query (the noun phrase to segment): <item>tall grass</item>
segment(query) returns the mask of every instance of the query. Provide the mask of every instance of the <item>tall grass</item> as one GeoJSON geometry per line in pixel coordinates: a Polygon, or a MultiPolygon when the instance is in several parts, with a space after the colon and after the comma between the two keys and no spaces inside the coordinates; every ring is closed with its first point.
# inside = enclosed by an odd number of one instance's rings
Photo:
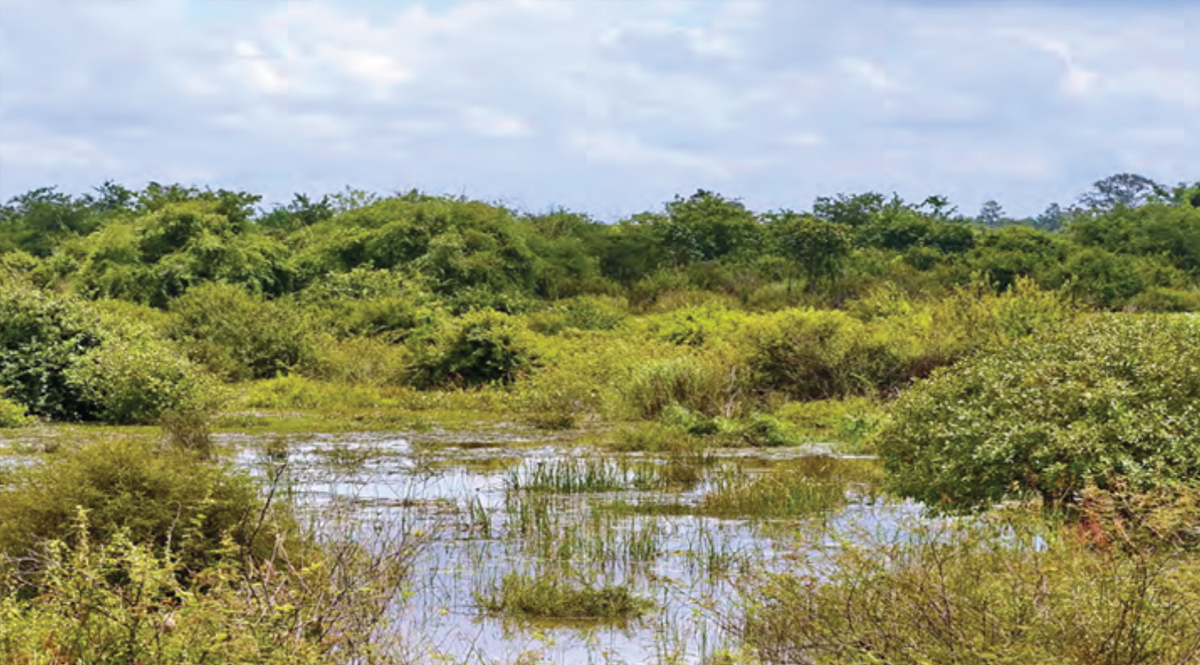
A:
{"type": "Polygon", "coordinates": [[[733,621],[746,644],[768,665],[889,663],[899,665],[957,665],[961,663],[1091,665],[1184,665],[1200,661],[1200,564],[1194,555],[1147,551],[1099,551],[1066,531],[1026,518],[1024,522],[982,522],[918,531],[892,541],[838,542],[831,549],[812,542],[807,546],[827,555],[794,572],[760,576],[740,617],[733,621]]]}

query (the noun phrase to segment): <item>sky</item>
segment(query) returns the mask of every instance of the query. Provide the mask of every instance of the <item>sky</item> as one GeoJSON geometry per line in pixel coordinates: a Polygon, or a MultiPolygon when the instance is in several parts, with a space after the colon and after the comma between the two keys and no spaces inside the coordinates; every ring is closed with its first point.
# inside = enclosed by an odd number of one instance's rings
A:
{"type": "Polygon", "coordinates": [[[612,221],[703,189],[740,199],[753,210],[808,209],[816,196],[877,191],[918,202],[931,194],[946,196],[967,215],[994,198],[1014,217],[1035,215],[1052,202],[1071,203],[1101,177],[1131,171],[1167,184],[1200,180],[1200,1],[770,0],[0,0],[0,200],[44,185],[79,194],[110,180],[138,189],[151,181],[263,193],[265,206],[288,202],[296,191],[318,196],[352,187],[383,194],[412,189],[489,200],[536,213],[562,207],[612,221]]]}

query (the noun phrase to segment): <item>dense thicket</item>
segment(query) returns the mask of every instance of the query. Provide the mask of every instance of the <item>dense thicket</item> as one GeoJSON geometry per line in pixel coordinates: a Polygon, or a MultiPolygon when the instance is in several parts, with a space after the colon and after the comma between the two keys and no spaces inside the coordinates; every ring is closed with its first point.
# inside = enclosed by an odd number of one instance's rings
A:
{"type": "Polygon", "coordinates": [[[1040,218],[1018,222],[981,214],[977,219],[952,214],[941,196],[916,204],[871,193],[818,198],[809,212],[753,212],[737,201],[705,190],[667,203],[662,211],[636,214],[614,225],[562,210],[533,215],[477,201],[412,192],[384,198],[351,191],[315,201],[305,196],[268,211],[253,209],[261,197],[252,194],[153,184],[138,192],[107,183],[92,194],[74,197],[46,187],[14,198],[0,208],[0,252],[7,267],[29,273],[44,284],[67,284],[88,297],[125,299],[164,308],[191,288],[206,283],[230,284],[265,298],[329,290],[329,281],[340,282],[344,296],[376,299],[415,293],[431,294],[454,311],[487,307],[511,313],[534,307],[534,301],[592,293],[621,294],[643,303],[678,285],[727,293],[746,301],[771,283],[820,294],[833,303],[856,296],[871,284],[888,279],[924,289],[943,289],[967,283],[983,272],[1000,291],[1024,276],[1045,287],[1067,289],[1076,297],[1103,308],[1192,309],[1200,263],[1200,183],[1168,189],[1124,174],[1101,181],[1070,210],[1053,209],[1053,225],[1040,218]],[[346,288],[344,275],[385,270],[397,280],[371,294],[346,288]]]}
{"type": "MultiPolygon", "coordinates": [[[[227,380],[265,379],[289,373],[356,383],[405,383],[418,387],[508,384],[532,374],[548,401],[598,406],[602,399],[554,373],[571,362],[572,337],[630,328],[636,357],[647,362],[631,370],[630,383],[660,395],[635,411],[658,414],[661,399],[692,385],[693,398],[667,400],[713,416],[743,411],[751,402],[888,394],[979,347],[991,336],[1014,339],[1064,320],[1068,310],[1196,311],[1200,301],[1200,183],[1169,188],[1124,173],[1102,181],[1070,209],[1053,208],[1034,220],[1005,220],[995,205],[975,219],[957,215],[942,196],[915,204],[873,193],[818,198],[808,211],[753,212],[737,201],[705,190],[610,225],[563,209],[536,215],[478,201],[410,192],[383,198],[352,190],[318,199],[298,195],[291,203],[265,212],[254,194],[152,184],[137,192],[110,183],[77,198],[49,189],[34,190],[0,207],[0,382],[10,411],[60,419],[148,420],[184,404],[203,402],[208,390],[196,367],[227,380]],[[143,400],[132,387],[143,383],[158,392],[143,400]]],[[[612,371],[593,368],[575,375],[609,381],[612,371]]],[[[581,342],[580,352],[602,355],[595,343],[581,342]]]]}

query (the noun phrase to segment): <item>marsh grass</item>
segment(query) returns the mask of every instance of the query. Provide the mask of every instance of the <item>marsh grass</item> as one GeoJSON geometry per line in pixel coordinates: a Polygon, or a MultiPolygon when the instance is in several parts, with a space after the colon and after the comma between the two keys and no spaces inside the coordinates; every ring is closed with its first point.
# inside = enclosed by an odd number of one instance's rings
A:
{"type": "Polygon", "coordinates": [[[539,462],[530,470],[515,469],[506,474],[506,486],[513,490],[536,492],[549,492],[569,494],[577,493],[618,491],[626,488],[629,480],[624,470],[614,462],[598,458],[573,459],[569,458],[560,458],[551,461],[539,462]]]}
{"type": "Polygon", "coordinates": [[[825,514],[847,504],[850,490],[856,487],[867,489],[881,475],[874,463],[868,460],[847,460],[823,456],[810,456],[779,464],[767,472],[755,474],[728,474],[717,479],[715,489],[704,497],[695,510],[701,514],[724,517],[775,518],[825,514]]]}
{"type": "Polygon", "coordinates": [[[653,607],[652,602],[635,594],[627,585],[602,585],[589,582],[574,582],[547,571],[537,574],[513,572],[504,575],[500,581],[476,593],[476,604],[486,612],[514,618],[570,620],[593,620],[626,621],[640,617],[653,607]]]}
{"type": "Polygon", "coordinates": [[[906,538],[851,541],[840,537],[830,546],[811,541],[806,547],[822,555],[799,569],[782,574],[757,574],[740,617],[733,621],[746,644],[768,665],[890,663],[898,665],[952,665],[957,663],[1091,665],[1184,665],[1200,661],[1200,566],[1194,554],[1145,550],[1100,550],[1074,533],[1025,512],[1018,519],[980,520],[913,531],[906,538]]]}

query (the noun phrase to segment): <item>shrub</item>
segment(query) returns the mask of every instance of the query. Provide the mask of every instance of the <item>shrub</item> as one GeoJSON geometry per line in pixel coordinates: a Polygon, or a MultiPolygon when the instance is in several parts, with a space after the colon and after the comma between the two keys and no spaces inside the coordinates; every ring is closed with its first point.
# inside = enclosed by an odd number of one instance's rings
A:
{"type": "Polygon", "coordinates": [[[287,375],[255,383],[249,390],[245,405],[254,408],[283,409],[363,409],[396,404],[396,400],[386,400],[377,388],[367,385],[357,385],[319,382],[297,375],[287,375]]]}
{"type": "Polygon", "coordinates": [[[278,539],[270,561],[244,557],[234,541],[225,539],[204,568],[188,567],[186,555],[203,522],[181,525],[164,549],[133,540],[121,529],[110,538],[95,539],[86,513],[74,521],[70,548],[63,540],[46,543],[41,558],[41,572],[34,580],[0,562],[0,661],[10,665],[147,663],[182,665],[223,662],[232,665],[346,665],[366,663],[407,663],[400,637],[388,620],[405,589],[408,573],[421,545],[421,537],[373,526],[368,535],[336,515],[331,519],[323,512],[312,526],[330,536],[297,546],[287,532],[278,539]]]}
{"type": "Polygon", "coordinates": [[[102,345],[77,358],[67,372],[67,383],[85,400],[94,405],[98,419],[114,423],[150,423],[170,412],[207,411],[217,407],[222,399],[215,380],[170,345],[154,338],[145,330],[138,332],[130,331],[123,337],[113,337],[102,345]]]}
{"type": "Polygon", "coordinates": [[[307,376],[333,382],[377,386],[402,385],[407,381],[410,352],[406,346],[393,343],[388,338],[374,337],[354,337],[339,340],[329,335],[319,335],[314,338],[314,350],[310,359],[299,369],[307,376]]]}
{"type": "Polygon", "coordinates": [[[413,353],[412,381],[419,387],[454,385],[468,386],[492,383],[511,383],[519,375],[532,369],[536,361],[530,332],[521,326],[516,318],[507,314],[490,310],[479,310],[467,313],[447,323],[440,329],[409,343],[413,353]]]}
{"type": "Polygon", "coordinates": [[[0,495],[0,555],[24,558],[34,554],[43,542],[57,538],[75,546],[79,535],[72,527],[81,508],[87,513],[89,538],[105,540],[124,530],[133,543],[166,547],[174,536],[198,522],[202,524],[189,551],[179,553],[186,566],[200,566],[211,560],[226,535],[264,558],[274,544],[268,528],[256,533],[256,522],[263,509],[253,480],[220,464],[205,463],[184,452],[156,451],[152,443],[135,440],[116,440],[87,445],[72,453],[49,457],[44,463],[13,471],[0,495]]]}
{"type": "Polygon", "coordinates": [[[723,339],[738,328],[745,316],[739,312],[731,310],[717,304],[705,304],[698,306],[685,307],[658,316],[648,322],[650,330],[660,338],[673,344],[698,346],[711,342],[723,339]]]}
{"type": "Polygon", "coordinates": [[[3,394],[2,389],[0,389],[0,428],[14,428],[26,426],[32,422],[32,419],[28,417],[27,410],[25,406],[9,400],[3,394]]]}
{"type": "Polygon", "coordinates": [[[556,335],[567,329],[574,329],[584,331],[604,331],[616,329],[628,319],[628,307],[623,299],[598,296],[579,296],[572,298],[558,301],[549,309],[530,316],[530,328],[537,332],[548,335],[556,335]]]}
{"type": "Polygon", "coordinates": [[[97,408],[68,381],[67,371],[81,355],[100,346],[105,338],[98,317],[80,302],[68,296],[42,291],[20,281],[0,276],[0,385],[6,389],[9,398],[27,407],[32,414],[49,418],[75,420],[92,418],[97,408]]]}
{"type": "Polygon", "coordinates": [[[797,399],[821,399],[872,393],[880,386],[888,384],[899,370],[900,360],[892,349],[871,335],[863,323],[841,311],[789,310],[749,320],[733,339],[745,354],[750,385],[761,392],[778,391],[797,399]]]}
{"type": "Polygon", "coordinates": [[[1013,493],[1038,493],[1049,505],[1073,501],[1089,483],[1105,489],[1120,481],[1139,491],[1175,482],[1195,482],[1200,466],[1200,321],[1190,315],[1094,315],[1083,323],[990,353],[973,357],[918,384],[899,399],[873,438],[888,468],[890,489],[948,511],[988,506],[1013,493]]]}
{"type": "Polygon", "coordinates": [[[311,358],[313,354],[312,323],[307,314],[294,304],[267,300],[228,284],[208,283],[191,289],[170,304],[173,319],[168,328],[169,335],[183,345],[190,357],[215,373],[228,379],[269,378],[280,372],[287,372],[311,358]]]}
{"type": "Polygon", "coordinates": [[[649,360],[633,368],[629,377],[619,388],[626,410],[636,418],[655,418],[669,406],[676,405],[711,416],[720,415],[731,416],[742,409],[736,370],[730,367],[726,358],[713,354],[701,355],[685,355],[649,360]]]}
{"type": "Polygon", "coordinates": [[[1137,311],[1158,312],[1200,312],[1200,291],[1157,287],[1146,290],[1130,301],[1129,307],[1137,311]]]}

